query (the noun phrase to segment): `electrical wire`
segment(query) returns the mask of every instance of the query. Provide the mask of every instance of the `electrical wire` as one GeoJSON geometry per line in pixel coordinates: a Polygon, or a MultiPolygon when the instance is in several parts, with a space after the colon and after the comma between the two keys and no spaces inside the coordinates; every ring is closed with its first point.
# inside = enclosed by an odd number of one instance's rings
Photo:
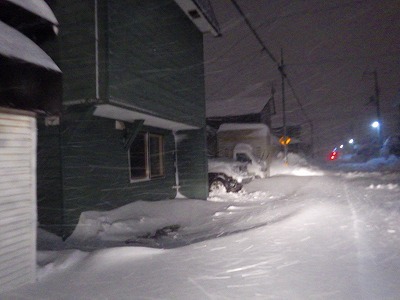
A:
{"type": "Polygon", "coordinates": [[[292,94],[300,108],[305,118],[310,124],[312,127],[312,121],[307,114],[301,102],[299,97],[298,97],[292,84],[284,70],[284,66],[283,64],[278,62],[278,61],[264,43],[256,31],[253,27],[248,19],[245,15],[240,7],[236,1],[237,0],[231,0],[231,1],[237,10],[244,20],[247,25],[262,47],[262,48],[268,55],[273,62],[277,64],[278,70],[281,74],[282,76],[287,82],[292,92],[292,94]]]}

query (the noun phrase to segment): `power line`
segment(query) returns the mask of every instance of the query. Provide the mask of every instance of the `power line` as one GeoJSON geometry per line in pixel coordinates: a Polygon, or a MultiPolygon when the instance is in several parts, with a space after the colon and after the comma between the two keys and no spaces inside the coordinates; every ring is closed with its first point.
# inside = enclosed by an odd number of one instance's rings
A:
{"type": "Polygon", "coordinates": [[[266,52],[273,62],[277,64],[278,70],[281,74],[283,80],[284,82],[285,78],[292,92],[292,94],[304,115],[306,119],[309,123],[311,127],[311,140],[313,140],[313,124],[311,119],[310,119],[305,111],[303,106],[300,100],[295,91],[293,86],[290,81],[287,75],[284,71],[283,58],[280,64],[270,50],[266,47],[264,43],[256,31],[253,27],[248,19],[243,12],[240,7],[237,3],[236,0],[231,0],[231,1],[239,13],[242,17],[253,34],[262,47],[262,49],[266,52]]]}
{"type": "Polygon", "coordinates": [[[243,18],[249,28],[252,32],[255,37],[262,47],[262,50],[266,51],[266,52],[271,59],[279,66],[279,62],[278,61],[274,56],[270,50],[266,47],[254,28],[253,27],[243,12],[240,7],[235,0],[230,0],[243,18]]]}
{"type": "Polygon", "coordinates": [[[400,51],[395,51],[393,52],[388,53],[382,54],[384,53],[378,54],[361,56],[347,57],[328,59],[317,61],[313,61],[302,63],[289,63],[284,65],[287,66],[291,67],[297,66],[317,66],[329,64],[341,63],[345,63],[349,64],[354,63],[358,63],[359,60],[374,59],[392,57],[398,57],[400,53],[400,51]]]}
{"type": "Polygon", "coordinates": [[[280,19],[290,18],[295,17],[308,15],[312,15],[321,13],[330,12],[330,11],[349,7],[355,7],[360,5],[365,4],[366,0],[356,0],[356,1],[348,3],[335,5],[331,7],[317,9],[307,10],[302,10],[284,15],[279,16],[268,19],[260,24],[258,25],[256,29],[258,29],[268,24],[270,24],[280,19]]]}

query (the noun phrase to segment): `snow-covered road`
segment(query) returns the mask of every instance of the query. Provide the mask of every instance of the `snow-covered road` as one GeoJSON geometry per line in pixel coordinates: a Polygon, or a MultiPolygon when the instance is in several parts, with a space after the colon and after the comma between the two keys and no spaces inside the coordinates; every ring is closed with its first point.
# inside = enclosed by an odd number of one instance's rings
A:
{"type": "Polygon", "coordinates": [[[290,174],[277,174],[271,178],[256,180],[247,185],[243,193],[213,195],[208,201],[178,200],[153,203],[137,202],[120,210],[104,213],[90,212],[82,220],[82,227],[64,247],[70,248],[80,242],[98,250],[88,252],[80,250],[39,251],[39,282],[1,295],[0,299],[400,299],[400,173],[320,172],[317,176],[294,176],[290,174]],[[180,225],[177,229],[157,237],[153,232],[168,225],[180,225]],[[136,246],[141,243],[154,247],[160,245],[169,249],[160,249],[136,246]],[[90,230],[84,230],[88,224],[92,224],[90,230]],[[138,242],[126,244],[126,240],[138,242]]]}

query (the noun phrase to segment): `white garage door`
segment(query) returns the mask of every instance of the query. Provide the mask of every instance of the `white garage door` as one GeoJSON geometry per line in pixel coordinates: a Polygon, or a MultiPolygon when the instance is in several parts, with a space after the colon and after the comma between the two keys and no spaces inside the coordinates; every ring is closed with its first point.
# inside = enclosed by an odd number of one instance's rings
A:
{"type": "Polygon", "coordinates": [[[14,288],[18,286],[35,280],[36,258],[36,222],[37,218],[36,205],[36,145],[37,141],[36,128],[36,118],[32,115],[15,114],[18,111],[8,110],[0,110],[0,292],[14,288]]]}

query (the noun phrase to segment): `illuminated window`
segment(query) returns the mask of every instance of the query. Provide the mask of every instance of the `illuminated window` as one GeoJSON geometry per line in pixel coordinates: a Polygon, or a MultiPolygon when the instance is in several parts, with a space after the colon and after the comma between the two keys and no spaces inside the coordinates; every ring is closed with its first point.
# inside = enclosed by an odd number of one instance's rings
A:
{"type": "Polygon", "coordinates": [[[163,136],[161,135],[146,133],[139,133],[136,137],[129,150],[130,176],[131,181],[146,180],[154,178],[163,177],[164,175],[164,157],[163,136]]]}

